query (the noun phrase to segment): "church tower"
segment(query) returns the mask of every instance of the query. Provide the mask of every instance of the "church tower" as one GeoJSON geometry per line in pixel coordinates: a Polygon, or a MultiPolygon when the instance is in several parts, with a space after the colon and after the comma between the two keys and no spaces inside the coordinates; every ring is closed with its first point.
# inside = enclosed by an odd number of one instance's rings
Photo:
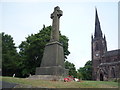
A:
{"type": "Polygon", "coordinates": [[[98,15],[97,10],[96,8],[95,11],[96,12],[95,15],[95,28],[94,37],[92,34],[91,38],[92,40],[91,41],[92,55],[92,70],[93,68],[92,72],[92,76],[93,80],[96,80],[97,76],[97,70],[99,65],[100,65],[102,57],[103,54],[107,52],[107,46],[105,34],[103,38],[103,35],[100,24],[98,15]]]}

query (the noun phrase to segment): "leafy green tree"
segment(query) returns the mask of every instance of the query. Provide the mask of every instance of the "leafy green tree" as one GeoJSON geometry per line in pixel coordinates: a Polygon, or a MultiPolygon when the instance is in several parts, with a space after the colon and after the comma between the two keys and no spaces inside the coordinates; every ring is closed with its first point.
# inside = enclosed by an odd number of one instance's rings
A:
{"type": "Polygon", "coordinates": [[[12,76],[13,74],[18,72],[18,68],[19,64],[20,61],[18,60],[20,60],[19,57],[19,56],[16,49],[15,44],[12,37],[10,37],[12,36],[4,33],[0,33],[2,36],[2,75],[12,76]]]}
{"type": "Polygon", "coordinates": [[[65,61],[65,68],[69,70],[69,75],[75,77],[77,77],[77,72],[74,64],[67,61],[65,61]]]}
{"type": "MultiPolygon", "coordinates": [[[[35,71],[36,67],[40,67],[41,61],[42,59],[45,46],[50,40],[51,30],[51,26],[45,27],[45,26],[36,34],[32,34],[26,38],[26,41],[24,41],[19,45],[20,51],[19,53],[21,58],[22,63],[21,66],[21,71],[23,76],[25,76],[29,74],[35,74],[35,71]]],[[[68,50],[68,43],[69,39],[65,36],[60,34],[60,41],[63,45],[65,58],[67,58],[67,54],[68,55],[71,53],[68,50]]]]}
{"type": "Polygon", "coordinates": [[[82,75],[80,72],[77,72],[77,78],[81,80],[83,76],[82,75]]]}
{"type": "Polygon", "coordinates": [[[78,78],[81,78],[85,80],[91,80],[92,78],[92,61],[87,61],[84,67],[82,67],[78,69],[78,74],[81,76],[78,78]]]}

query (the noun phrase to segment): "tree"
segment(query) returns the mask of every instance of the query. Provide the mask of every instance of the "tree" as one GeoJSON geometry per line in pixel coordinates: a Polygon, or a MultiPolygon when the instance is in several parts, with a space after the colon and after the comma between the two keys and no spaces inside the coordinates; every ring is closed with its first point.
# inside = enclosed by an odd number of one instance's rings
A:
{"type": "Polygon", "coordinates": [[[84,67],[82,67],[78,69],[78,74],[81,76],[78,78],[81,78],[85,80],[91,80],[92,78],[92,61],[87,61],[84,67]]]}
{"type": "MultiPolygon", "coordinates": [[[[40,67],[41,61],[42,59],[45,46],[50,40],[51,30],[51,26],[45,27],[45,26],[39,31],[40,32],[36,34],[32,34],[26,38],[26,41],[24,41],[19,45],[20,51],[19,53],[21,58],[22,63],[21,66],[21,71],[23,76],[26,76],[28,74],[35,74],[35,71],[36,67],[40,67]]],[[[60,34],[60,41],[63,45],[65,58],[67,58],[67,54],[68,55],[71,53],[68,50],[68,43],[69,39],[65,36],[60,34]]]]}
{"type": "Polygon", "coordinates": [[[67,61],[65,61],[65,69],[68,69],[69,71],[69,75],[75,77],[77,77],[77,72],[74,64],[67,61]]]}
{"type": "Polygon", "coordinates": [[[18,72],[19,60],[19,56],[16,49],[15,44],[12,37],[10,37],[12,36],[4,33],[0,33],[2,36],[2,75],[8,76],[12,76],[13,74],[18,72]]]}

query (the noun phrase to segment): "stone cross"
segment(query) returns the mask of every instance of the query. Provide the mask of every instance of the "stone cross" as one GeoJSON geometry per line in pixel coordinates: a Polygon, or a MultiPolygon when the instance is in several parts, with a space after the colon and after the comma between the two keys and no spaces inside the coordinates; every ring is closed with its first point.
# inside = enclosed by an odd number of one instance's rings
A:
{"type": "Polygon", "coordinates": [[[53,19],[52,26],[51,37],[50,41],[59,41],[59,19],[62,15],[63,13],[61,9],[60,11],[60,8],[58,6],[54,8],[54,11],[51,15],[51,19],[53,19]]]}

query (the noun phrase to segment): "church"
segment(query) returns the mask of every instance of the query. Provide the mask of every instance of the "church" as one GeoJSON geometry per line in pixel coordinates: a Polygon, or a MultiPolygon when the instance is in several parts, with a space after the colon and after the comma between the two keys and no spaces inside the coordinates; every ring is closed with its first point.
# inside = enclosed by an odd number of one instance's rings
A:
{"type": "Polygon", "coordinates": [[[118,80],[120,77],[120,49],[113,50],[111,51],[107,51],[107,43],[105,35],[103,37],[103,34],[101,28],[99,19],[97,11],[97,10],[96,8],[95,23],[95,28],[94,37],[92,34],[91,39],[91,49],[92,65],[92,79],[94,80],[103,81],[114,80],[118,80]]]}

